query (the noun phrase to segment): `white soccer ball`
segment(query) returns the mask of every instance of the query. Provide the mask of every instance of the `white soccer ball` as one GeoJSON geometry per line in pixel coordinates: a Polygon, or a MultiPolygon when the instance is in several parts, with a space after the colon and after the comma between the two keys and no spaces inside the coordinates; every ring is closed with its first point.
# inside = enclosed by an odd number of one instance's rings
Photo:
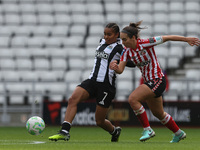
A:
{"type": "Polygon", "coordinates": [[[29,118],[26,124],[26,128],[28,132],[32,135],[38,135],[42,133],[44,131],[45,127],[45,123],[41,117],[37,116],[32,116],[34,117],[29,118]]]}

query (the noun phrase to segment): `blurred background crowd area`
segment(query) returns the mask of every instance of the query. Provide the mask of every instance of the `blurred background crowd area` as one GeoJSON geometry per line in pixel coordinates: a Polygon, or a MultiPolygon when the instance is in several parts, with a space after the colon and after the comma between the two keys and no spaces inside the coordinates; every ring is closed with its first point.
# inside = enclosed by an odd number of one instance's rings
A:
{"type": "MultiPolygon", "coordinates": [[[[76,86],[80,82],[88,77],[93,65],[95,51],[100,39],[103,35],[104,28],[107,23],[115,22],[122,28],[132,22],[143,20],[142,26],[148,28],[141,31],[141,38],[147,38],[160,35],[171,34],[200,37],[200,0],[102,0],[0,0],[0,99],[0,103],[5,109],[7,105],[29,105],[42,102],[45,97],[53,102],[67,100],[76,86]]],[[[155,47],[160,64],[167,75],[169,84],[169,89],[164,95],[164,101],[189,101],[200,102],[200,62],[199,47],[191,47],[187,44],[182,42],[169,42],[155,47]]],[[[127,68],[123,74],[117,76],[117,90],[116,101],[126,101],[129,94],[132,91],[140,84],[141,75],[139,69],[129,69],[127,68]]]]}

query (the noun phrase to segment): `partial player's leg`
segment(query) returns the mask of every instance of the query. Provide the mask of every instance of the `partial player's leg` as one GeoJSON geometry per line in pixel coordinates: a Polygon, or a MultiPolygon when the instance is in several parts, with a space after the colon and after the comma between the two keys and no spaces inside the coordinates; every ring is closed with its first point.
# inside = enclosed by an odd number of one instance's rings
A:
{"type": "Polygon", "coordinates": [[[174,133],[174,137],[173,137],[172,141],[169,142],[171,143],[176,143],[180,141],[182,139],[186,138],[186,133],[179,128],[173,119],[168,113],[164,112],[163,106],[163,102],[162,97],[161,95],[160,97],[147,100],[148,107],[149,107],[155,117],[156,117],[160,120],[163,125],[164,125],[174,133]]]}
{"type": "Polygon", "coordinates": [[[138,119],[143,127],[144,131],[142,133],[142,138],[141,136],[140,141],[145,141],[155,136],[155,132],[151,129],[147,116],[145,109],[142,105],[141,102],[145,101],[147,99],[153,97],[155,97],[155,95],[147,85],[143,84],[142,84],[131,93],[129,97],[129,103],[138,119]]]}
{"type": "Polygon", "coordinates": [[[108,108],[105,108],[101,106],[97,105],[96,110],[95,116],[96,120],[96,124],[100,127],[109,132],[112,136],[111,141],[113,142],[117,142],[119,138],[121,132],[121,128],[120,127],[116,127],[112,125],[112,124],[109,120],[105,119],[108,111],[108,108]]]}
{"type": "Polygon", "coordinates": [[[67,109],[65,114],[65,118],[63,124],[62,122],[62,127],[58,134],[54,135],[49,137],[49,140],[55,141],[60,140],[65,140],[65,141],[70,139],[70,135],[69,133],[71,126],[71,124],[77,112],[77,104],[80,102],[89,98],[89,94],[86,90],[81,87],[77,86],[79,87],[76,87],[76,88],[72,94],[72,95],[69,99],[67,109]]]}

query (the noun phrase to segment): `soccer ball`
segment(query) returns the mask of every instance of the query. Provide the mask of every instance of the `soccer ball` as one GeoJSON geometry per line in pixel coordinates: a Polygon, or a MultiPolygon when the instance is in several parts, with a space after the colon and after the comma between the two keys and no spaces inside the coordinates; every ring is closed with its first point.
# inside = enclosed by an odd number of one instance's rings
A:
{"type": "Polygon", "coordinates": [[[28,132],[32,135],[38,135],[42,133],[44,131],[45,127],[45,123],[42,118],[41,118],[38,116],[34,116],[30,118],[29,118],[26,124],[26,128],[28,132]]]}

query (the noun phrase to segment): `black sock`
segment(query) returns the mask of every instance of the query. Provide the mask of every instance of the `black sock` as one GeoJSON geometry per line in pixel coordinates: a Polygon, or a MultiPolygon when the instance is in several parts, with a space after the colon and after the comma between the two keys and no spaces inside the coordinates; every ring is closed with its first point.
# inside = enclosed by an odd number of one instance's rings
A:
{"type": "Polygon", "coordinates": [[[68,122],[64,121],[62,124],[62,126],[61,130],[65,130],[69,132],[71,127],[71,124],[68,122]]]}

